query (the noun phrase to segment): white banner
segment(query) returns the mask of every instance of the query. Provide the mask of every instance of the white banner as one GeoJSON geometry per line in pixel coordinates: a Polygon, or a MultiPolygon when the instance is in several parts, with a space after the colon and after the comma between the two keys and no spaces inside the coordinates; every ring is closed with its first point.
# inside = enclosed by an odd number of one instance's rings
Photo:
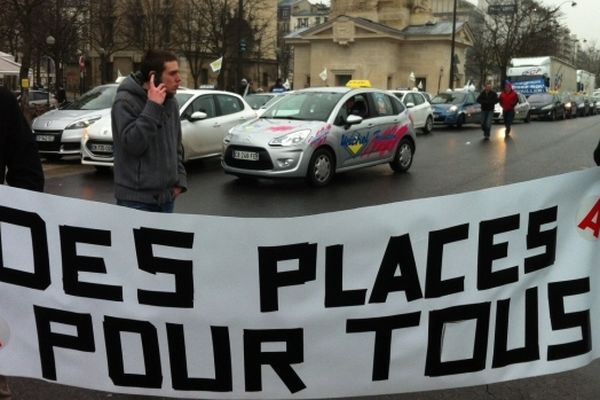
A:
{"type": "Polygon", "coordinates": [[[194,215],[146,213],[112,205],[0,187],[0,374],[33,377],[80,387],[116,392],[192,398],[324,398],[399,393],[482,384],[553,373],[584,366],[599,357],[600,319],[600,167],[583,171],[469,193],[388,204],[326,214],[287,218],[242,218],[194,215]]]}

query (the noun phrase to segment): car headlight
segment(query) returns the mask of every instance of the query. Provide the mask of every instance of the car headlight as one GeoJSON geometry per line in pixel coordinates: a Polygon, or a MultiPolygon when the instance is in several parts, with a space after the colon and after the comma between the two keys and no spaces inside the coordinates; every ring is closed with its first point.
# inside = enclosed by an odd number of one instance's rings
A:
{"type": "Polygon", "coordinates": [[[87,127],[91,125],[95,122],[102,118],[100,117],[102,116],[92,116],[94,117],[90,117],[83,119],[79,120],[70,124],[65,127],[65,129],[82,129],[87,127]]]}
{"type": "Polygon", "coordinates": [[[269,143],[269,145],[274,146],[291,146],[296,145],[304,141],[310,133],[310,130],[306,129],[308,130],[304,130],[291,133],[272,139],[269,143]]]}
{"type": "Polygon", "coordinates": [[[549,105],[547,105],[542,108],[542,110],[547,111],[547,110],[551,110],[553,107],[553,105],[551,104],[549,105]]]}
{"type": "Polygon", "coordinates": [[[565,106],[565,108],[571,108],[571,103],[566,103],[565,106]]]}
{"type": "Polygon", "coordinates": [[[449,108],[449,112],[450,112],[454,113],[458,111],[458,107],[454,105],[450,107],[449,108]]]}

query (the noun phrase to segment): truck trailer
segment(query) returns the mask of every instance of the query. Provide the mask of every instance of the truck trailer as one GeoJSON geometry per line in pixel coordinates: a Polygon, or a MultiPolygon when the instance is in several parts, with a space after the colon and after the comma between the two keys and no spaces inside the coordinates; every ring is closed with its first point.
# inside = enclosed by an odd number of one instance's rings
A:
{"type": "Polygon", "coordinates": [[[542,57],[533,57],[515,58],[511,59],[510,65],[507,69],[507,78],[512,84],[515,90],[522,93],[527,96],[535,93],[552,92],[568,92],[572,93],[577,91],[577,71],[575,66],[559,58],[551,56],[546,56],[542,57]]]}
{"type": "Polygon", "coordinates": [[[596,82],[596,75],[592,73],[585,70],[577,70],[577,90],[578,92],[590,95],[594,93],[596,88],[595,86],[596,82]]]}

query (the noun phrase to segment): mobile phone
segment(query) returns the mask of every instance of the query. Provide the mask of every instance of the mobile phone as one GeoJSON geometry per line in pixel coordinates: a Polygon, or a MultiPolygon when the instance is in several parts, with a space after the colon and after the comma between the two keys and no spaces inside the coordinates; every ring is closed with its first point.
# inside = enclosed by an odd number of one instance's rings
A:
{"type": "Polygon", "coordinates": [[[150,76],[153,77],[154,83],[155,86],[159,86],[161,82],[160,76],[154,71],[150,71],[150,76]]]}

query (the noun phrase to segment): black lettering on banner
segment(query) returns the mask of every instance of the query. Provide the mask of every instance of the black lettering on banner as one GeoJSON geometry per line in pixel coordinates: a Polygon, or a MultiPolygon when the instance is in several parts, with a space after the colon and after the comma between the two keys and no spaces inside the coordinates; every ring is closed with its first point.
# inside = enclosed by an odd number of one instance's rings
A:
{"type": "Polygon", "coordinates": [[[497,308],[494,339],[494,351],[493,355],[492,368],[498,368],[513,364],[535,361],[540,359],[539,336],[538,288],[534,287],[527,290],[525,294],[525,302],[524,331],[525,343],[523,347],[508,350],[509,314],[510,316],[510,299],[501,300],[497,302],[497,308]]]}
{"type": "Polygon", "coordinates": [[[134,237],[139,269],[152,274],[162,273],[174,275],[175,284],[175,292],[163,292],[138,289],[138,300],[140,304],[167,307],[192,308],[194,299],[193,264],[192,260],[180,260],[155,257],[152,248],[153,244],[187,249],[191,249],[193,245],[194,234],[190,233],[147,228],[134,229],[134,237]]]}
{"type": "Polygon", "coordinates": [[[45,222],[38,214],[8,207],[0,206],[0,223],[4,222],[10,224],[29,228],[31,235],[34,273],[10,268],[4,264],[4,260],[2,252],[2,248],[1,231],[0,234],[0,281],[24,287],[41,290],[45,290],[51,283],[50,266],[49,262],[47,236],[45,222]]]}
{"type": "Polygon", "coordinates": [[[303,332],[302,328],[294,329],[252,330],[244,330],[244,353],[245,387],[248,392],[262,391],[262,373],[261,369],[262,365],[269,365],[274,370],[291,393],[295,393],[306,388],[305,384],[293,369],[292,364],[302,363],[304,359],[303,332]],[[286,350],[281,352],[269,351],[262,351],[261,347],[263,343],[267,343],[284,342],[286,345],[286,350]]]}
{"type": "Polygon", "coordinates": [[[34,313],[36,322],[40,359],[43,378],[50,380],[57,381],[57,376],[54,348],[57,347],[88,352],[95,352],[95,346],[91,315],[48,308],[34,305],[34,313]],[[74,326],[77,331],[76,337],[60,333],[52,332],[51,323],[56,323],[74,326]]]}
{"type": "Polygon", "coordinates": [[[343,245],[328,246],[326,250],[325,275],[325,308],[364,305],[366,297],[366,289],[344,290],[343,287],[343,245]]]}
{"type": "Polygon", "coordinates": [[[518,229],[520,225],[520,218],[518,214],[481,222],[480,227],[478,253],[477,278],[477,286],[478,290],[483,290],[501,286],[511,283],[517,282],[519,277],[518,266],[511,267],[504,270],[493,272],[493,261],[507,256],[508,242],[494,244],[494,235],[518,229]]]}
{"type": "Polygon", "coordinates": [[[564,359],[587,353],[592,350],[591,326],[589,309],[584,311],[565,313],[564,301],[564,297],[586,293],[590,292],[590,282],[589,277],[575,280],[551,283],[548,284],[548,291],[551,325],[553,330],[559,330],[579,327],[581,330],[581,340],[555,345],[548,346],[547,357],[549,361],[564,359]]]}
{"type": "Polygon", "coordinates": [[[431,232],[429,233],[425,294],[425,298],[436,298],[455,293],[459,293],[464,291],[464,276],[451,279],[442,280],[443,249],[446,244],[468,239],[469,228],[469,224],[463,224],[449,228],[431,232]]]}
{"type": "Polygon", "coordinates": [[[545,253],[526,258],[524,262],[524,269],[525,273],[536,271],[550,266],[554,264],[556,255],[557,227],[544,231],[540,230],[542,225],[548,223],[557,221],[558,206],[545,209],[530,213],[527,238],[527,249],[530,250],[538,247],[545,246],[545,253]]]}
{"type": "Polygon", "coordinates": [[[211,326],[211,330],[213,345],[215,378],[191,378],[188,374],[186,348],[183,325],[166,323],[173,388],[177,390],[193,391],[232,392],[232,364],[229,332],[227,327],[211,326]]]}
{"type": "Polygon", "coordinates": [[[408,302],[419,299],[423,297],[421,289],[415,260],[409,234],[406,234],[398,237],[391,237],[389,241],[376,278],[369,301],[369,303],[384,303],[389,293],[396,291],[404,291],[408,302]],[[398,266],[401,272],[401,276],[394,276],[398,266]]]}
{"type": "Polygon", "coordinates": [[[300,285],[316,279],[316,268],[317,244],[300,243],[297,244],[267,247],[265,246],[258,247],[260,302],[261,312],[270,312],[279,310],[278,297],[278,288],[285,286],[300,285]],[[278,261],[298,259],[298,269],[290,271],[278,271],[278,261]]]}
{"type": "Polygon", "coordinates": [[[346,322],[346,333],[352,333],[375,332],[373,360],[372,381],[378,381],[389,379],[389,374],[391,355],[392,332],[396,329],[419,326],[420,320],[420,312],[381,317],[360,319],[351,319],[346,322]]]}
{"type": "MultiPolygon", "coordinates": [[[[481,303],[450,307],[445,309],[431,311],[429,315],[429,332],[425,371],[425,376],[429,376],[434,377],[480,371],[485,368],[488,338],[491,302],[481,303]],[[472,357],[468,358],[443,362],[442,359],[442,347],[444,343],[444,336],[445,324],[456,322],[466,321],[468,320],[476,320],[475,336],[473,347],[472,357]]],[[[457,344],[446,344],[450,346],[457,344]]]]}
{"type": "Polygon", "coordinates": [[[117,286],[86,282],[79,281],[79,272],[92,272],[106,274],[106,267],[103,258],[77,255],[77,243],[83,243],[104,246],[111,246],[111,231],[60,225],[60,232],[64,290],[66,294],[82,297],[119,301],[123,300],[121,287],[117,286]]]}
{"type": "Polygon", "coordinates": [[[161,388],[163,379],[161,368],[160,354],[158,337],[156,329],[150,322],[144,321],[125,319],[106,316],[103,323],[108,365],[109,375],[114,384],[118,386],[129,387],[152,388],[161,388]],[[121,336],[123,332],[137,333],[141,340],[144,363],[145,373],[141,374],[126,373],[124,366],[124,357],[121,336]]]}

